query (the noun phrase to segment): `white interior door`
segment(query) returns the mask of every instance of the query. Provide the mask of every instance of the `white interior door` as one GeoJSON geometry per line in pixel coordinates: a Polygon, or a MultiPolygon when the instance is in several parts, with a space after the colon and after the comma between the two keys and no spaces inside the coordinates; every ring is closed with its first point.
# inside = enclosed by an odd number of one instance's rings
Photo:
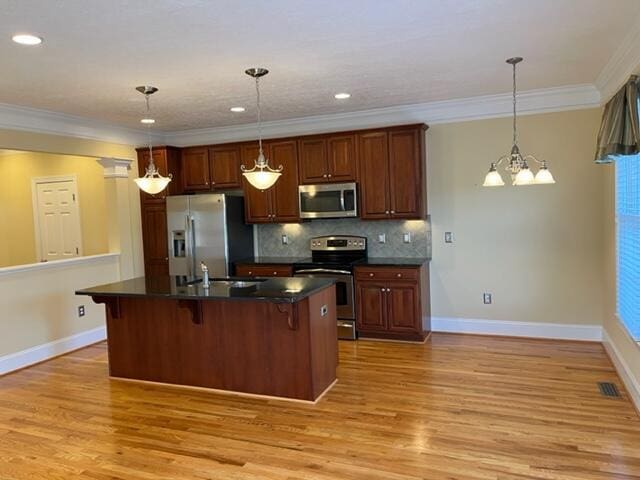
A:
{"type": "Polygon", "coordinates": [[[81,234],[79,210],[78,206],[77,187],[75,179],[56,181],[39,181],[35,182],[36,192],[36,205],[37,211],[36,240],[41,261],[49,261],[75,257],[81,255],[81,234]]]}

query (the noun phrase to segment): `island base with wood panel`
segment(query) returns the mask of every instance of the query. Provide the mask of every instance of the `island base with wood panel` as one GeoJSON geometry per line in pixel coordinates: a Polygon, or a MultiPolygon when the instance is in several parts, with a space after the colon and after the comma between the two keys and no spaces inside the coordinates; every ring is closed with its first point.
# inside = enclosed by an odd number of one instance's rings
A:
{"type": "Polygon", "coordinates": [[[332,282],[318,283],[318,279],[271,279],[263,281],[251,294],[226,288],[216,290],[191,285],[180,293],[180,288],[174,288],[176,277],[136,279],[84,290],[76,293],[91,296],[96,303],[106,303],[109,368],[111,377],[164,383],[315,402],[335,382],[338,357],[337,349],[335,288],[332,282]],[[158,294],[158,284],[167,285],[167,295],[158,294]],[[294,280],[297,288],[286,288],[294,280]],[[142,290],[152,292],[148,295],[140,294],[142,290]]]}

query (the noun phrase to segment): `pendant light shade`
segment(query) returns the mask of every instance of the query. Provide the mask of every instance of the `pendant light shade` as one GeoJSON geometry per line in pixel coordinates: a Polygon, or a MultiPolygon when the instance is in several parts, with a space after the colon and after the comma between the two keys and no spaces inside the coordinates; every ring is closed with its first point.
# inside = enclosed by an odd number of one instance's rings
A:
{"type": "Polygon", "coordinates": [[[247,170],[243,164],[241,169],[246,180],[254,187],[261,190],[265,190],[271,188],[282,174],[283,168],[281,164],[277,169],[273,169],[268,165],[268,161],[264,154],[262,144],[262,133],[259,79],[268,73],[268,70],[264,68],[250,68],[244,72],[255,79],[257,106],[257,120],[259,143],[259,152],[253,168],[247,170]]]}
{"type": "Polygon", "coordinates": [[[140,86],[135,89],[145,96],[146,108],[146,117],[141,120],[141,123],[146,124],[148,129],[148,138],[149,162],[145,170],[145,176],[133,180],[137,186],[143,191],[151,195],[157,194],[161,192],[167,187],[171,180],[171,175],[165,177],[160,174],[154,162],[153,155],[151,137],[151,126],[156,121],[149,116],[150,111],[149,96],[158,91],[157,87],[149,86],[140,86]]]}
{"type": "Polygon", "coordinates": [[[555,184],[555,180],[550,172],[547,167],[546,162],[543,162],[542,166],[535,176],[535,184],[555,184]]]}
{"type": "Polygon", "coordinates": [[[503,186],[504,182],[501,176],[496,168],[496,164],[492,163],[488,173],[486,174],[485,179],[483,185],[484,187],[488,187],[503,186]]]}
{"type": "Polygon", "coordinates": [[[504,181],[496,168],[506,161],[505,169],[511,174],[512,182],[513,186],[522,186],[538,184],[553,184],[555,181],[548,168],[546,161],[538,160],[534,155],[522,155],[518,146],[517,125],[517,113],[516,109],[517,101],[516,65],[524,60],[520,57],[506,59],[506,63],[512,65],[513,71],[513,92],[512,96],[513,110],[513,139],[511,153],[500,157],[496,162],[492,162],[488,173],[486,174],[483,186],[487,187],[504,186],[504,181]],[[528,161],[534,162],[540,165],[540,169],[536,175],[529,169],[528,161]]]}

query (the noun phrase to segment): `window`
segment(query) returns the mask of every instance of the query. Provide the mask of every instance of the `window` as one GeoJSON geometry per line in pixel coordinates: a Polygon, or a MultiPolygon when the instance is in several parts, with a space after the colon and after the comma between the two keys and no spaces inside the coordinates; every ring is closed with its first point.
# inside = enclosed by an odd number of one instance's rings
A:
{"type": "Polygon", "coordinates": [[[617,303],[618,315],[627,328],[634,340],[640,341],[640,155],[634,156],[620,156],[616,158],[616,213],[617,235],[617,303]]]}

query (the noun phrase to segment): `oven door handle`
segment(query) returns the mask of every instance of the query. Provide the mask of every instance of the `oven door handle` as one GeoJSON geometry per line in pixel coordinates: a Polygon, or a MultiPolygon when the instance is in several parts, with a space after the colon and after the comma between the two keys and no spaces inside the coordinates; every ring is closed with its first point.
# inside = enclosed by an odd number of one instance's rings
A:
{"type": "Polygon", "coordinates": [[[294,271],[294,274],[309,273],[323,273],[332,274],[351,275],[351,272],[344,270],[322,269],[302,269],[304,270],[300,270],[294,271]]]}

